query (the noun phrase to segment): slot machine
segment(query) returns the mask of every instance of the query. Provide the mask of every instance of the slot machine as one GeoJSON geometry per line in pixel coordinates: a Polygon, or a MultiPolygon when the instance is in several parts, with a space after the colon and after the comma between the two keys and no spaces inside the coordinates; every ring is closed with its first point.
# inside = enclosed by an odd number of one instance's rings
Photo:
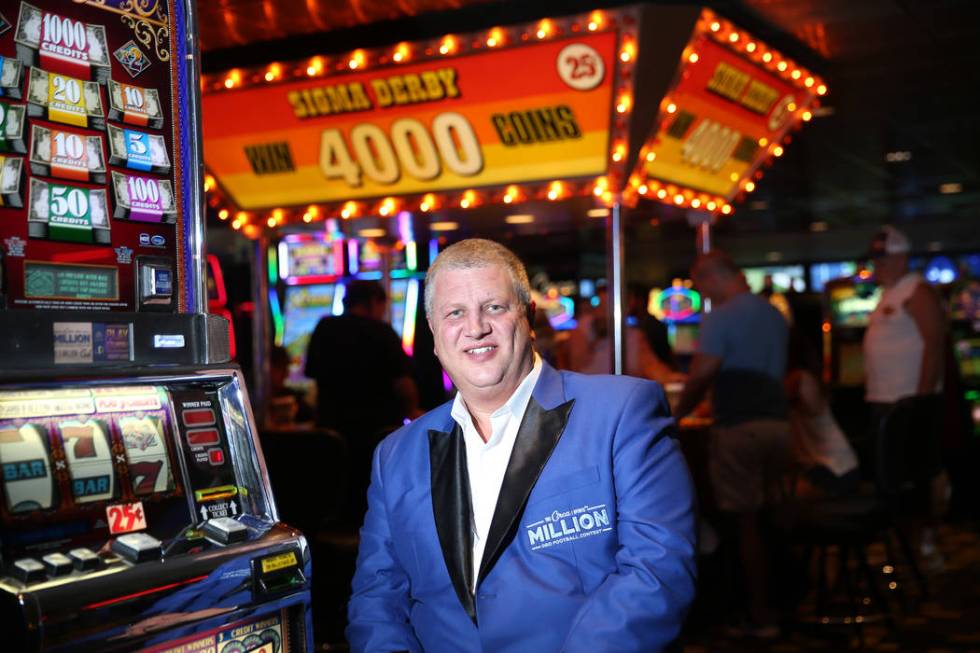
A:
{"type": "Polygon", "coordinates": [[[191,0],[161,0],[151,3],[22,1],[1,0],[0,5],[0,625],[3,651],[312,652],[310,605],[311,563],[308,544],[300,532],[280,522],[242,375],[230,361],[228,323],[208,310],[195,13],[191,0]]]}

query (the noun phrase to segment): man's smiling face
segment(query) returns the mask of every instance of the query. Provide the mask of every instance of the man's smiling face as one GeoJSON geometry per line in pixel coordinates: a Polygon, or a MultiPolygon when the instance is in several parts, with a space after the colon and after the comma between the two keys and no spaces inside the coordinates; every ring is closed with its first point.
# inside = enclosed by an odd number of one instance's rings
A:
{"type": "Polygon", "coordinates": [[[434,337],[436,355],[469,406],[493,410],[504,404],[531,369],[533,363],[532,340],[526,308],[520,303],[510,276],[502,265],[489,265],[484,267],[440,270],[434,281],[433,306],[429,321],[434,337]]]}

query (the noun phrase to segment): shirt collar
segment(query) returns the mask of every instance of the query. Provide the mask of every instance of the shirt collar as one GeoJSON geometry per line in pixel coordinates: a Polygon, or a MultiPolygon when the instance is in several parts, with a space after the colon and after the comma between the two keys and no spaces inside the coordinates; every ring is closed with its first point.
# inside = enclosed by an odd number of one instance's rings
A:
{"type": "MultiPolygon", "coordinates": [[[[532,369],[521,382],[506,402],[491,414],[491,419],[500,417],[509,414],[519,419],[523,417],[542,369],[541,357],[534,351],[532,369]]],[[[457,392],[451,410],[451,416],[465,433],[468,425],[472,423],[472,419],[461,393],[457,392]]]]}

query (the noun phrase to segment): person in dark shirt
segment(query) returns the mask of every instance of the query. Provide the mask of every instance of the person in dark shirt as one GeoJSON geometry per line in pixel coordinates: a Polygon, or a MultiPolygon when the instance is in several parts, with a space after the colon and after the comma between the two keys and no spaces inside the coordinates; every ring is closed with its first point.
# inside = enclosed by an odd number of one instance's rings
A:
{"type": "Polygon", "coordinates": [[[388,433],[401,426],[405,419],[420,416],[417,387],[413,379],[411,361],[402,349],[401,342],[393,328],[384,320],[387,298],[383,285],[375,281],[355,280],[347,283],[344,298],[344,315],[321,318],[310,339],[306,358],[305,375],[315,380],[317,387],[316,425],[338,431],[347,444],[347,488],[341,521],[353,526],[360,523],[367,508],[366,493],[370,478],[371,456],[376,445],[388,433]]]}
{"type": "Polygon", "coordinates": [[[643,333],[650,348],[657,358],[672,370],[677,370],[677,365],[673,351],[669,343],[667,327],[658,319],[648,311],[649,289],[638,285],[630,285],[629,290],[629,317],[636,319],[636,325],[643,333]]]}
{"type": "Polygon", "coordinates": [[[387,296],[381,284],[375,281],[355,280],[347,284],[344,299],[344,315],[321,318],[310,339],[306,358],[305,375],[317,383],[317,425],[336,430],[349,439],[374,437],[383,429],[399,427],[406,419],[419,415],[417,389],[413,380],[410,360],[403,350],[397,334],[384,319],[387,296]]]}
{"type": "Polygon", "coordinates": [[[752,294],[742,273],[729,256],[719,250],[700,255],[691,270],[695,287],[712,302],[712,311],[703,317],[698,347],[674,415],[679,420],[692,411],[711,388],[714,421],[709,452],[709,471],[718,508],[737,522],[740,554],[744,574],[749,622],[740,632],[768,639],[779,634],[769,610],[767,588],[769,562],[758,517],[778,497],[782,479],[790,465],[792,439],[783,384],[786,369],[788,330],[786,319],[762,297],[752,294]]]}
{"type": "Polygon", "coordinates": [[[313,420],[313,410],[307,402],[303,392],[291,388],[286,385],[286,380],[289,374],[289,352],[282,346],[274,345],[271,350],[270,359],[270,409],[266,417],[267,426],[274,428],[293,428],[311,424],[313,420]]]}

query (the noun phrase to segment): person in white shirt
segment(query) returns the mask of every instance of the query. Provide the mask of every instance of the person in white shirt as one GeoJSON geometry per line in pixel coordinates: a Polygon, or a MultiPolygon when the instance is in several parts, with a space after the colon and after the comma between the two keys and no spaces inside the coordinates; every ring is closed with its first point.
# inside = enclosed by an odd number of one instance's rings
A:
{"type": "MultiPolygon", "coordinates": [[[[946,317],[938,294],[919,274],[909,270],[908,256],[911,248],[908,238],[896,228],[886,225],[873,238],[869,255],[873,263],[875,279],[883,290],[879,303],[871,315],[863,342],[866,400],[871,407],[875,478],[880,491],[896,507],[917,520],[935,521],[933,494],[943,491],[936,479],[943,478],[939,435],[942,421],[943,357],[946,328],[946,317]]],[[[932,539],[931,530],[923,532],[924,542],[932,539]]]]}
{"type": "Polygon", "coordinates": [[[376,449],[346,633],[353,652],[411,651],[520,653],[531,651],[654,653],[665,650],[677,636],[694,594],[695,527],[693,490],[663,390],[655,382],[623,376],[587,375],[557,371],[534,352],[533,306],[525,267],[510,250],[490,240],[466,239],[443,250],[426,276],[425,306],[437,356],[458,390],[457,397],[388,436],[376,449]]]}

